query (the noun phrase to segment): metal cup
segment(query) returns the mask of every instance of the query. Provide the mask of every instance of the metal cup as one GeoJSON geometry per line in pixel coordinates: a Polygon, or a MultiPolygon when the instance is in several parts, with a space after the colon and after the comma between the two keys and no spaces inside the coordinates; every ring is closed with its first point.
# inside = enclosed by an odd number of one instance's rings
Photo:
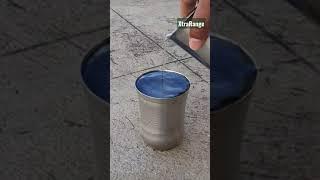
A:
{"type": "MultiPolygon", "coordinates": [[[[213,124],[213,136],[211,136],[211,148],[214,150],[211,157],[213,170],[213,179],[236,180],[240,179],[239,169],[240,171],[240,156],[242,133],[245,122],[251,95],[252,95],[255,81],[251,85],[249,90],[238,99],[219,110],[211,110],[210,117],[213,124]]],[[[256,68],[256,65],[251,56],[241,47],[234,42],[221,36],[215,35],[210,38],[217,38],[223,41],[231,42],[232,46],[224,48],[231,48],[226,50],[223,52],[216,52],[214,47],[220,46],[213,43],[213,53],[229,53],[233,53],[233,51],[242,51],[249,59],[256,68]]],[[[215,92],[214,91],[210,93],[212,96],[215,92]]],[[[253,78],[257,79],[257,75],[253,78]]],[[[212,83],[211,86],[215,86],[212,83]]],[[[213,59],[214,61],[218,59],[213,59]]]]}
{"type": "Polygon", "coordinates": [[[96,180],[103,180],[108,179],[109,171],[109,136],[109,122],[110,118],[109,95],[109,79],[103,79],[99,81],[95,82],[95,80],[101,78],[100,73],[108,73],[105,75],[109,76],[109,38],[92,49],[86,56],[83,61],[81,65],[81,74],[83,86],[87,97],[87,102],[91,118],[90,124],[91,126],[93,138],[95,154],[96,166],[96,180]],[[100,62],[101,60],[106,61],[106,66],[104,71],[108,72],[97,72],[101,70],[94,69],[94,71],[88,72],[89,66],[99,60],[100,62]],[[92,72],[99,73],[96,75],[92,75],[92,72]],[[100,53],[100,57],[96,55],[100,53]]]}
{"type": "MultiPolygon", "coordinates": [[[[178,96],[171,98],[159,98],[151,97],[140,92],[136,85],[136,88],[138,93],[140,106],[140,111],[141,135],[145,143],[155,149],[160,150],[168,150],[173,148],[180,144],[182,141],[184,133],[184,121],[186,100],[188,95],[189,86],[187,90],[183,93],[178,96]]],[[[165,70],[171,72],[177,73],[178,72],[171,71],[165,70]]],[[[143,73],[137,80],[144,75],[143,73]]],[[[188,81],[190,85],[190,81],[188,80],[188,81]]]]}

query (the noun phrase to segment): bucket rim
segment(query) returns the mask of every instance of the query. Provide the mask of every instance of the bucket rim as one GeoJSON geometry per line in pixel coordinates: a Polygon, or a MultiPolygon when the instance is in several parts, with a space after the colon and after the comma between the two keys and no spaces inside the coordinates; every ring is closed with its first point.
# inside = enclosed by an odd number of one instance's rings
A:
{"type": "Polygon", "coordinates": [[[256,87],[256,82],[258,78],[259,75],[258,66],[252,54],[240,44],[226,37],[216,33],[215,33],[210,34],[214,37],[221,38],[219,39],[225,40],[231,43],[236,46],[237,46],[248,56],[255,67],[257,71],[256,70],[256,75],[253,82],[252,87],[251,85],[250,90],[245,93],[242,97],[231,103],[219,109],[210,111],[210,113],[214,113],[213,114],[224,112],[227,111],[233,107],[247,100],[253,93],[256,87]]]}
{"type": "MultiPolygon", "coordinates": [[[[94,97],[97,101],[108,106],[109,106],[110,102],[108,102],[99,97],[94,93],[93,93],[87,85],[84,79],[84,76],[83,76],[85,68],[84,70],[85,63],[86,65],[90,59],[98,50],[104,46],[110,47],[110,37],[108,37],[96,45],[91,49],[88,52],[84,57],[81,63],[80,73],[81,81],[82,86],[84,87],[86,92],[90,94],[90,96],[94,97]]],[[[106,50],[110,52],[110,50],[108,49],[106,50]]]]}
{"type": "Polygon", "coordinates": [[[176,71],[170,70],[162,70],[156,69],[158,70],[154,70],[148,71],[144,73],[139,76],[138,77],[135,82],[135,88],[138,93],[144,97],[145,97],[152,100],[157,100],[162,101],[169,100],[173,100],[182,96],[188,92],[191,86],[191,81],[183,74],[176,71]],[[137,82],[142,76],[152,72],[162,72],[160,71],[169,72],[170,72],[178,74],[184,77],[184,79],[185,77],[188,83],[188,86],[186,90],[182,93],[178,95],[173,97],[169,97],[163,98],[154,97],[147,95],[140,91],[137,87],[137,82]]]}

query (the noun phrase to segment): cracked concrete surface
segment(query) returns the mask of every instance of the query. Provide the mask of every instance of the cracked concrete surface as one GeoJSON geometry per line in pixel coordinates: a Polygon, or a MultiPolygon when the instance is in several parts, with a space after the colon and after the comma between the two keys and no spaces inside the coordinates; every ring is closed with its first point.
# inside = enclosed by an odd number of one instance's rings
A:
{"type": "Polygon", "coordinates": [[[15,0],[7,1],[3,0],[0,6],[0,90],[0,179],[7,180],[40,180],[44,179],[89,180],[94,176],[94,158],[91,133],[87,125],[89,120],[85,98],[80,81],[80,73],[79,69],[81,61],[88,50],[108,35],[108,24],[105,20],[106,5],[105,1],[97,0],[84,2],[74,1],[33,1],[15,0]]]}

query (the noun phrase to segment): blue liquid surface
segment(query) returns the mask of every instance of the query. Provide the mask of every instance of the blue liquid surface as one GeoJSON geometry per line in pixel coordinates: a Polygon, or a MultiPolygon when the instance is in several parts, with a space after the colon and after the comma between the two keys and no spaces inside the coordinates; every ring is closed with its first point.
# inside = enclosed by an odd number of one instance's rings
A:
{"type": "Polygon", "coordinates": [[[143,94],[151,97],[158,98],[171,98],[176,97],[182,94],[188,90],[190,86],[190,83],[188,79],[184,76],[180,74],[174,72],[164,71],[151,71],[142,75],[137,79],[136,84],[137,89],[143,94]]]}
{"type": "Polygon", "coordinates": [[[106,46],[101,46],[97,51],[93,53],[91,57],[86,61],[82,64],[82,75],[84,82],[89,89],[90,91],[103,100],[103,101],[108,102],[110,101],[110,81],[109,76],[110,78],[109,72],[110,72],[109,68],[110,62],[110,54],[106,46]]]}
{"type": "Polygon", "coordinates": [[[253,62],[247,54],[239,47],[228,41],[215,37],[210,37],[211,51],[211,60],[210,64],[214,67],[211,67],[210,78],[211,83],[210,84],[210,107],[212,111],[215,111],[221,109],[226,106],[233,103],[241,98],[249,92],[253,85],[255,81],[257,75],[257,71],[255,66],[253,62]]]}

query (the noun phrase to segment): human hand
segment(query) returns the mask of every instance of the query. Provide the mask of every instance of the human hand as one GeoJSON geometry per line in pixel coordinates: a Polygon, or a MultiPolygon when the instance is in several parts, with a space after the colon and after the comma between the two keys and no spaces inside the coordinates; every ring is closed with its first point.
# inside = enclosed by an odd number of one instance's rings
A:
{"type": "Polygon", "coordinates": [[[210,12],[210,0],[180,0],[180,14],[182,17],[186,17],[192,10],[197,4],[197,8],[193,16],[193,18],[204,18],[205,20],[205,26],[202,28],[190,28],[189,39],[189,47],[194,50],[197,50],[201,48],[204,44],[205,43],[209,33],[210,12]]]}

